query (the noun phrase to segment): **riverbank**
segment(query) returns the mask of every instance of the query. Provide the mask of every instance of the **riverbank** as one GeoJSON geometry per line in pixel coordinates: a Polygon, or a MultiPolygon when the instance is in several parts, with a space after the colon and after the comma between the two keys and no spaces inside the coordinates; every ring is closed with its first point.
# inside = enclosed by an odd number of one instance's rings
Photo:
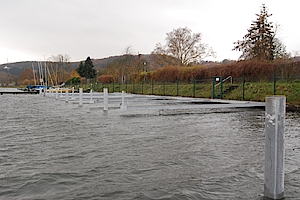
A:
{"type": "MultiPolygon", "coordinates": [[[[124,91],[128,93],[152,95],[169,96],[177,96],[199,98],[205,98],[212,99],[213,94],[211,80],[196,81],[188,83],[184,82],[156,82],[134,83],[110,83],[100,84],[102,83],[88,84],[73,85],[69,86],[77,88],[82,87],[84,90],[90,88],[95,91],[102,92],[104,88],[108,88],[108,92],[119,92],[124,91]]],[[[300,80],[286,81],[279,81],[274,84],[274,82],[243,82],[240,80],[233,80],[232,83],[223,82],[222,89],[222,99],[227,100],[238,100],[251,101],[264,102],[267,96],[278,95],[286,96],[288,106],[290,110],[299,110],[300,104],[300,80]]],[[[220,87],[218,84],[214,89],[214,98],[220,98],[220,87]]]]}
{"type": "MultiPolygon", "coordinates": [[[[139,83],[127,84],[111,83],[109,84],[83,84],[79,85],[69,86],[67,87],[75,87],[75,91],[80,87],[89,92],[91,88],[94,91],[102,92],[104,88],[108,88],[109,93],[124,91],[128,93],[137,94],[156,95],[163,96],[176,96],[196,98],[203,98],[212,99],[212,88],[211,84],[207,83],[145,83],[137,84],[139,83]]],[[[222,99],[225,100],[254,101],[259,102],[264,102],[266,97],[269,96],[274,95],[274,87],[273,83],[269,82],[249,82],[244,84],[238,83],[231,84],[225,83],[223,87],[223,92],[222,99]],[[234,89],[228,92],[228,90],[233,84],[235,87],[234,89]]],[[[300,112],[300,83],[296,82],[278,82],[276,88],[276,95],[282,95],[286,96],[287,100],[287,105],[286,110],[290,112],[300,112]]],[[[13,93],[17,91],[20,92],[25,92],[14,88],[0,88],[0,92],[2,95],[1,91],[8,91],[13,93]]],[[[215,99],[218,99],[219,87],[215,91],[215,99]]]]}

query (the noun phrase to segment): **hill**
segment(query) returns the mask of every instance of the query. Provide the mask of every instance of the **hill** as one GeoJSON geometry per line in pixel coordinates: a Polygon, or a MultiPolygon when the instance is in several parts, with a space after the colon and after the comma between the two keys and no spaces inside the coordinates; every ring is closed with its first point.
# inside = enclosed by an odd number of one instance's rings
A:
{"type": "MultiPolygon", "coordinates": [[[[0,65],[0,73],[8,73],[16,77],[19,77],[26,67],[32,69],[33,66],[37,70],[39,65],[44,66],[44,62],[32,61],[24,61],[22,62],[9,63],[0,65]]],[[[106,58],[96,59],[92,59],[94,65],[96,70],[98,70],[105,69],[108,65],[116,60],[121,59],[122,59],[126,56],[123,55],[119,56],[111,56],[106,58]]],[[[76,62],[70,62],[70,66],[69,70],[72,70],[78,68],[80,61],[76,62]]],[[[143,59],[147,61],[149,64],[153,63],[150,55],[142,55],[143,59]]],[[[134,57],[139,57],[136,55],[134,55],[134,57]]]]}

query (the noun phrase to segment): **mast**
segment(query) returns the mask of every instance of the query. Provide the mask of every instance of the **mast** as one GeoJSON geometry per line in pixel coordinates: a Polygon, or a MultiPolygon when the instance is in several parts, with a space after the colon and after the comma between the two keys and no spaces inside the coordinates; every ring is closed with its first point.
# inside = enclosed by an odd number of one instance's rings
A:
{"type": "Polygon", "coordinates": [[[36,80],[34,66],[32,62],[33,73],[34,79],[34,85],[36,85],[36,80]]]}

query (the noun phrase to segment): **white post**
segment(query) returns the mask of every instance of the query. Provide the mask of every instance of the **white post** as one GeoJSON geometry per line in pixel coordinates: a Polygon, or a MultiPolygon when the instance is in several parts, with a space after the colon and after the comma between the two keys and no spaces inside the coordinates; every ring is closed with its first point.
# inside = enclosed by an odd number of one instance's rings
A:
{"type": "Polygon", "coordinates": [[[69,100],[68,93],[68,89],[67,87],[65,92],[66,96],[66,102],[67,104],[69,100]]]}
{"type": "Polygon", "coordinates": [[[122,110],[126,110],[127,108],[127,106],[125,106],[125,91],[122,91],[122,99],[121,108],[122,110]]]}
{"type": "Polygon", "coordinates": [[[103,89],[104,97],[104,111],[108,111],[108,89],[106,88],[103,89]]]}
{"type": "Polygon", "coordinates": [[[79,88],[79,106],[82,106],[83,104],[83,89],[81,88],[79,88]]]}
{"type": "Polygon", "coordinates": [[[284,198],[284,141],[285,121],[286,101],[286,97],[282,96],[271,96],[266,98],[266,106],[265,129],[265,161],[264,184],[264,196],[268,198],[275,199],[280,199],[284,198]]]}
{"type": "Polygon", "coordinates": [[[72,87],[72,95],[71,99],[74,100],[75,99],[74,96],[74,87],[72,87]]]}
{"type": "Polygon", "coordinates": [[[93,92],[91,88],[90,93],[90,103],[94,104],[92,103],[94,103],[93,98],[93,92]]]}
{"type": "Polygon", "coordinates": [[[63,97],[62,92],[63,94],[63,90],[64,89],[60,88],[60,94],[61,94],[60,98],[62,98],[63,97]]]}
{"type": "Polygon", "coordinates": [[[56,89],[56,101],[58,98],[58,88],[54,88],[56,89]]]}

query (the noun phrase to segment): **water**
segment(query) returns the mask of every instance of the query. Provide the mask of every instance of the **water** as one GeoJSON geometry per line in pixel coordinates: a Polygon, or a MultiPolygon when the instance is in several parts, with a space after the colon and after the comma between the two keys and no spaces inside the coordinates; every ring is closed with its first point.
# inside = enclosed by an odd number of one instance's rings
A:
{"type": "MultiPolygon", "coordinates": [[[[263,195],[264,163],[264,111],[259,109],[236,109],[232,108],[214,109],[199,109],[192,112],[167,111],[162,115],[149,111],[134,113],[117,110],[110,110],[106,114],[95,105],[85,105],[81,107],[76,104],[67,103],[36,95],[1,95],[0,100],[0,199],[261,199],[263,195]]],[[[286,146],[285,193],[286,199],[299,199],[300,161],[300,135],[299,114],[288,113],[286,118],[286,146]]]]}

